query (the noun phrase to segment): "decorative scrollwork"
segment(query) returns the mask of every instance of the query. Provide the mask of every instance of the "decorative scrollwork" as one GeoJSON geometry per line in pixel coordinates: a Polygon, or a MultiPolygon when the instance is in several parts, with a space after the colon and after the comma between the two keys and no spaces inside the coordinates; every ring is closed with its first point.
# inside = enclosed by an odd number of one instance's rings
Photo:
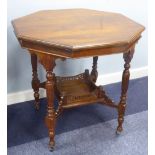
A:
{"type": "Polygon", "coordinates": [[[60,101],[59,101],[57,110],[55,112],[55,117],[57,118],[63,111],[63,107],[62,107],[64,100],[64,96],[61,96],[60,99],[60,101]]]}
{"type": "Polygon", "coordinates": [[[105,105],[117,108],[117,105],[114,103],[115,102],[111,100],[103,89],[103,86],[99,86],[97,89],[97,94],[99,99],[100,97],[102,100],[101,104],[105,104],[105,105]]]}
{"type": "Polygon", "coordinates": [[[84,100],[86,100],[92,97],[89,93],[88,95],[74,96],[67,96],[67,102],[69,103],[76,102],[84,100]]]}
{"type": "Polygon", "coordinates": [[[69,81],[73,80],[84,79],[84,74],[82,72],[81,74],[74,76],[63,77],[57,76],[56,80],[58,81],[56,82],[67,81],[71,80],[69,81]]]}

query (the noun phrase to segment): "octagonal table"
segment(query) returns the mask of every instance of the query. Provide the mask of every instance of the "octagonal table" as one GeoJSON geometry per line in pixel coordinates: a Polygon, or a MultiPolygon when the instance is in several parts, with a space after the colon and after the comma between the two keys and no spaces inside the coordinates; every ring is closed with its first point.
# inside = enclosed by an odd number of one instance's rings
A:
{"type": "Polygon", "coordinates": [[[56,120],[61,113],[65,109],[94,103],[98,103],[113,107],[118,111],[118,122],[117,133],[119,133],[123,130],[122,125],[124,117],[129,79],[130,73],[129,74],[130,63],[134,53],[135,45],[141,36],[141,34],[144,30],[144,27],[123,15],[116,13],[107,12],[85,9],[66,9],[62,10],[49,10],[41,11],[13,20],[12,22],[15,32],[21,46],[29,51],[31,55],[32,70],[33,74],[32,81],[32,87],[34,91],[35,105],[36,109],[39,109],[39,88],[46,88],[48,106],[47,107],[47,114],[45,118],[45,122],[48,128],[50,140],[49,145],[50,149],[53,150],[55,144],[54,140],[56,120]],[[123,53],[123,57],[125,62],[122,78],[122,85],[120,102],[117,104],[108,97],[102,86],[98,86],[95,84],[98,75],[97,68],[97,64],[98,56],[112,54],[116,54],[118,53],[123,53]],[[86,68],[85,72],[75,76],[65,77],[55,76],[53,70],[56,65],[55,63],[56,59],[78,58],[82,58],[85,57],[93,57],[92,71],[90,73],[86,68]],[[40,82],[37,72],[37,59],[42,64],[46,71],[46,77],[48,79],[44,82],[40,82]],[[54,107],[54,96],[56,96],[58,100],[58,107],[54,107]]]}

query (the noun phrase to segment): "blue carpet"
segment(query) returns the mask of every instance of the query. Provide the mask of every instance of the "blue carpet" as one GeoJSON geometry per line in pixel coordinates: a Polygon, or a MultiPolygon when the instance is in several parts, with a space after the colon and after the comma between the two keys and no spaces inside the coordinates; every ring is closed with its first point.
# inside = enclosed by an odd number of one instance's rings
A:
{"type": "Polygon", "coordinates": [[[126,116],[124,124],[124,132],[119,136],[114,133],[117,123],[116,119],[107,122],[103,122],[85,127],[60,134],[55,137],[57,144],[54,152],[51,153],[47,148],[48,142],[48,138],[44,138],[39,140],[8,148],[8,155],[52,155],[50,154],[57,155],[148,155],[148,149],[147,147],[148,143],[147,139],[148,133],[147,123],[148,125],[147,116],[147,111],[142,112],[126,116]]]}
{"type": "MultiPolygon", "coordinates": [[[[8,147],[10,147],[22,144],[31,142],[48,137],[47,129],[44,124],[44,118],[46,111],[46,99],[41,99],[41,108],[39,112],[36,112],[34,109],[33,101],[26,102],[18,104],[8,106],[8,132],[7,130],[8,136],[8,147]]],[[[98,104],[92,104],[94,105],[89,105],[71,109],[67,110],[62,114],[58,120],[56,128],[56,133],[57,135],[77,129],[86,127],[107,121],[112,119],[117,118],[117,113],[115,109],[105,106],[98,104]]],[[[127,102],[128,104],[126,112],[126,115],[131,115],[143,111],[147,110],[148,91],[147,84],[149,78],[145,77],[139,79],[131,80],[130,82],[128,94],[128,98],[127,102]]],[[[104,86],[105,89],[114,101],[118,102],[119,101],[121,85],[120,83],[113,84],[104,86]]],[[[115,130],[114,128],[113,132],[114,134],[115,130]]]]}

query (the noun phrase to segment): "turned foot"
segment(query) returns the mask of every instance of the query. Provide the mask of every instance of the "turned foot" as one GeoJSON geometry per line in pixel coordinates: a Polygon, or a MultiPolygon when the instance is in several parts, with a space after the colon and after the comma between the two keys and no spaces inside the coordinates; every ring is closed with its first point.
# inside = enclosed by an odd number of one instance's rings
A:
{"type": "Polygon", "coordinates": [[[123,129],[122,127],[117,127],[116,134],[119,135],[122,133],[123,129]]]}
{"type": "Polygon", "coordinates": [[[36,102],[35,100],[34,105],[36,110],[38,111],[40,108],[39,102],[36,102]]]}
{"type": "Polygon", "coordinates": [[[49,151],[52,152],[54,151],[54,146],[49,146],[49,151]]]}
{"type": "Polygon", "coordinates": [[[53,152],[55,147],[55,142],[54,141],[50,141],[49,144],[49,151],[53,152]]]}
{"type": "Polygon", "coordinates": [[[39,92],[37,90],[34,94],[35,99],[34,104],[35,109],[38,111],[40,109],[39,96],[39,92]]]}

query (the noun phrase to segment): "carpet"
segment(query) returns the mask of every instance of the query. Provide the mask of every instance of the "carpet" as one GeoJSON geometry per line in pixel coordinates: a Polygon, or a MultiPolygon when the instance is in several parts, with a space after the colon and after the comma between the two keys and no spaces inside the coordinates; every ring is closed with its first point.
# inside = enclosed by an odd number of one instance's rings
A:
{"type": "MultiPolygon", "coordinates": [[[[13,155],[9,152],[15,147],[30,144],[36,142],[39,147],[40,147],[37,142],[44,140],[48,144],[48,132],[46,127],[44,123],[44,117],[46,113],[46,108],[47,104],[46,99],[41,99],[41,107],[39,112],[35,111],[34,108],[33,101],[30,101],[12,105],[9,105],[7,110],[8,112],[8,119],[7,123],[8,123],[7,129],[8,147],[8,154],[13,155]]],[[[104,123],[110,120],[117,118],[117,112],[115,109],[105,106],[98,104],[89,105],[80,107],[67,110],[65,110],[58,120],[56,128],[56,137],[63,134],[93,126],[104,123]]],[[[142,78],[136,79],[130,81],[128,92],[126,115],[130,115],[144,111],[147,111],[148,107],[148,80],[147,76],[142,78]]],[[[103,87],[112,99],[118,103],[120,97],[121,83],[116,83],[114,84],[107,85],[103,87]]],[[[73,145],[68,143],[68,147],[73,145]]],[[[47,146],[45,143],[45,147],[47,150],[47,146]]],[[[56,99],[54,104],[57,104],[56,99]]],[[[114,123],[117,123],[116,119],[114,123]]],[[[113,134],[116,132],[113,130],[113,134]]],[[[62,145],[60,141],[60,147],[62,145]]],[[[19,151],[16,152],[20,154],[19,151]]],[[[128,140],[127,143],[128,145],[128,140]]]]}
{"type": "Polygon", "coordinates": [[[31,142],[16,146],[8,148],[8,155],[52,155],[50,154],[57,155],[147,155],[148,150],[147,149],[147,145],[148,143],[147,138],[148,134],[147,129],[148,131],[147,124],[148,124],[147,119],[147,110],[139,113],[126,116],[124,124],[124,132],[120,135],[115,135],[115,131],[117,124],[117,120],[113,120],[96,124],[71,131],[60,134],[55,137],[56,142],[56,146],[55,151],[51,153],[47,148],[49,139],[45,138],[31,142]]]}

